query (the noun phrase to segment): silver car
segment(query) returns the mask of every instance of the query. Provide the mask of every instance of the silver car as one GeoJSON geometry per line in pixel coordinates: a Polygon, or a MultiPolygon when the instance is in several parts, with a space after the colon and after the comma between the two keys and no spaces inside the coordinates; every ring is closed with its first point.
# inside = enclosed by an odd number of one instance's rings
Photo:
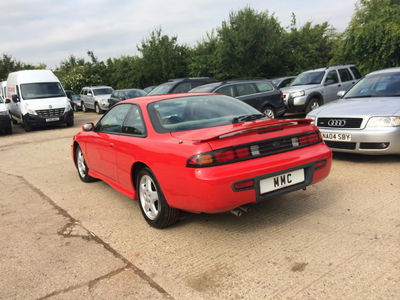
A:
{"type": "Polygon", "coordinates": [[[367,75],[345,94],[342,92],[337,93],[344,98],[325,105],[310,112],[306,117],[313,119],[315,123],[320,129],[323,138],[325,142],[333,151],[342,152],[351,152],[374,155],[381,154],[400,154],[400,67],[373,72],[367,75]]]}

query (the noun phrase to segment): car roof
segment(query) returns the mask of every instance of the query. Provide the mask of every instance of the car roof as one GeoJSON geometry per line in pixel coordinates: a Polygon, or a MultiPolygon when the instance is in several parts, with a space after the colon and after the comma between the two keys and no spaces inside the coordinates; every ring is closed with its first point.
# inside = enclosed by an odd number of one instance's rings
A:
{"type": "Polygon", "coordinates": [[[375,71],[368,74],[366,76],[376,75],[378,74],[391,73],[395,73],[400,72],[400,67],[392,67],[394,68],[389,68],[375,71]]]}
{"type": "Polygon", "coordinates": [[[328,70],[341,68],[348,67],[355,67],[355,65],[353,64],[349,64],[345,65],[329,66],[321,68],[319,68],[305,71],[302,73],[312,72],[323,71],[328,70]]]}
{"type": "Polygon", "coordinates": [[[123,101],[123,103],[138,103],[138,102],[142,103],[146,105],[150,103],[159,101],[164,100],[182,98],[189,97],[193,97],[203,95],[217,95],[213,93],[180,93],[178,94],[166,94],[156,95],[144,96],[126,100],[123,101]]]}
{"type": "Polygon", "coordinates": [[[112,90],[112,87],[108,86],[85,86],[87,87],[83,87],[83,89],[91,89],[106,88],[111,88],[112,90]]]}

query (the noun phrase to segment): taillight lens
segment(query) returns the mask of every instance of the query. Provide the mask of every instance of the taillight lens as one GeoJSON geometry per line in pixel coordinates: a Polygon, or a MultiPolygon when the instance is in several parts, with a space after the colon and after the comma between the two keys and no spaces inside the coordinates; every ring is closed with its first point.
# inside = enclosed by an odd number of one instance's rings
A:
{"type": "Polygon", "coordinates": [[[187,167],[201,168],[236,162],[283,152],[293,150],[317,143],[322,141],[319,131],[314,131],[309,133],[288,137],[282,137],[281,139],[277,139],[262,141],[255,144],[241,145],[234,147],[212,151],[195,155],[189,158],[187,162],[187,167]]]}

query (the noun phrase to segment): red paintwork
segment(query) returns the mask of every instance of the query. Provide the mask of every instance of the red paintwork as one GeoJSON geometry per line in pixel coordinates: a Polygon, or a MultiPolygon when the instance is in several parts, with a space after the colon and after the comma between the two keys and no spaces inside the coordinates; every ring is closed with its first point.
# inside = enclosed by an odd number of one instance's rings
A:
{"type": "Polygon", "coordinates": [[[84,154],[91,176],[98,178],[106,182],[125,195],[136,199],[137,195],[133,184],[132,171],[134,165],[139,162],[145,164],[153,171],[170,206],[176,208],[192,212],[200,212],[215,213],[228,211],[242,205],[256,202],[256,190],[233,191],[232,183],[284,170],[323,159],[327,160],[326,166],[314,172],[312,179],[313,184],[328,176],[331,166],[331,151],[323,142],[304,148],[259,158],[212,167],[200,168],[186,168],[187,159],[196,154],[230,146],[277,137],[318,130],[315,126],[310,124],[309,120],[296,120],[300,124],[293,126],[283,126],[283,130],[267,131],[272,127],[290,124],[293,120],[262,120],[189,131],[170,133],[157,133],[153,128],[147,110],[147,105],[152,102],[167,99],[197,95],[196,94],[175,94],[150,96],[132,99],[123,101],[138,104],[142,111],[148,137],[144,138],[87,131],[79,132],[74,138],[74,143],[79,144],[84,154]],[[228,137],[218,138],[222,135],[243,130],[246,132],[228,137]],[[260,134],[254,130],[261,127],[264,133],[260,134]]]}

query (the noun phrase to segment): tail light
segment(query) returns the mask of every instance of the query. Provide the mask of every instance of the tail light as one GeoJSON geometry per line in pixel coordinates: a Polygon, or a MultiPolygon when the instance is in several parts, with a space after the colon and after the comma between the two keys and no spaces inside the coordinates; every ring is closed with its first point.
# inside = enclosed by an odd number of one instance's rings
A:
{"type": "Polygon", "coordinates": [[[198,154],[189,158],[187,162],[187,167],[197,168],[214,166],[246,160],[284,152],[301,148],[315,144],[322,141],[319,131],[313,131],[305,134],[277,139],[262,141],[256,144],[241,145],[212,151],[198,154]]]}
{"type": "Polygon", "coordinates": [[[282,100],[284,100],[284,96],[283,92],[282,93],[281,91],[279,95],[282,100]]]}

